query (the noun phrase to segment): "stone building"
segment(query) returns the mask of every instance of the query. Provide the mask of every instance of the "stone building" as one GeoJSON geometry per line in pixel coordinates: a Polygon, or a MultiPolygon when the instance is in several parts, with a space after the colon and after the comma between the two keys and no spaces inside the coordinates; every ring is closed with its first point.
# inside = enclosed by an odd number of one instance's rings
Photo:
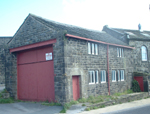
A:
{"type": "Polygon", "coordinates": [[[7,47],[7,43],[10,41],[12,37],[0,37],[0,84],[4,84],[5,82],[5,71],[6,69],[5,68],[6,62],[5,49],[7,47]]]}
{"type": "Polygon", "coordinates": [[[150,48],[150,31],[145,31],[141,30],[141,27],[137,30],[122,29],[116,28],[111,28],[107,26],[105,26],[103,27],[103,31],[104,31],[114,37],[124,42],[133,47],[135,47],[135,48],[132,52],[133,56],[134,57],[130,59],[133,59],[134,68],[134,72],[137,72],[150,73],[150,58],[149,60],[150,56],[149,50],[150,48]]]}
{"type": "Polygon", "coordinates": [[[117,34],[113,33],[111,34],[104,32],[105,30],[101,32],[87,29],[65,24],[60,23],[52,21],[30,14],[29,14],[9,43],[5,49],[6,51],[6,89],[10,92],[11,96],[15,97],[16,99],[42,101],[57,101],[61,103],[68,102],[72,100],[76,100],[79,98],[86,98],[90,96],[103,95],[110,95],[116,92],[121,92],[126,90],[131,87],[132,75],[135,69],[135,62],[137,55],[133,54],[136,53],[134,46],[136,47],[133,42],[127,43],[130,41],[123,36],[118,33],[117,34]]]}

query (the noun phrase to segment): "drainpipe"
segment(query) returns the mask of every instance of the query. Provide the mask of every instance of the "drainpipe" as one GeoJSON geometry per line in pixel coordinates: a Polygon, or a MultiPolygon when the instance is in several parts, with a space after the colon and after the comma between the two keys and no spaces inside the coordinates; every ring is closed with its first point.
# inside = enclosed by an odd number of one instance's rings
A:
{"type": "Polygon", "coordinates": [[[110,96],[110,88],[109,75],[109,52],[108,54],[109,50],[109,45],[107,45],[107,67],[108,79],[108,91],[110,96]]]}

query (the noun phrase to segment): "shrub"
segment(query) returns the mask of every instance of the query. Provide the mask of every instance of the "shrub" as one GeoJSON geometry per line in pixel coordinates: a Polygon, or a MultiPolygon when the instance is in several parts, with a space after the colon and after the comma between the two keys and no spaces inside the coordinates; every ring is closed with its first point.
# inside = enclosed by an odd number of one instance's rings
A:
{"type": "Polygon", "coordinates": [[[133,92],[141,92],[139,84],[136,80],[133,80],[132,83],[132,88],[131,88],[133,92]]]}

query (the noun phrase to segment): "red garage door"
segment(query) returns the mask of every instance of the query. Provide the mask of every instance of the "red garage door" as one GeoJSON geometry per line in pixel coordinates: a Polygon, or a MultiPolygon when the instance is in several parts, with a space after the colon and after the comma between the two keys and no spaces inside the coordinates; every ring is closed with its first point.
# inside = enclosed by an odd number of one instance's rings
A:
{"type": "Polygon", "coordinates": [[[43,47],[20,52],[17,57],[18,61],[18,98],[22,100],[39,101],[46,101],[46,100],[50,101],[54,101],[55,99],[54,80],[54,70],[52,57],[52,53],[53,49],[52,46],[45,46],[47,47],[43,47]]]}

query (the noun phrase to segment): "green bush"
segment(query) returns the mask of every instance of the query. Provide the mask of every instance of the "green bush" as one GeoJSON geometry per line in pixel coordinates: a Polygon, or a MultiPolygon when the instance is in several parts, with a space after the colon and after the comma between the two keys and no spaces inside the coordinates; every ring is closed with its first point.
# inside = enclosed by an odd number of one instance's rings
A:
{"type": "Polygon", "coordinates": [[[133,80],[132,83],[132,88],[131,88],[133,92],[141,92],[139,84],[136,80],[133,80]]]}

